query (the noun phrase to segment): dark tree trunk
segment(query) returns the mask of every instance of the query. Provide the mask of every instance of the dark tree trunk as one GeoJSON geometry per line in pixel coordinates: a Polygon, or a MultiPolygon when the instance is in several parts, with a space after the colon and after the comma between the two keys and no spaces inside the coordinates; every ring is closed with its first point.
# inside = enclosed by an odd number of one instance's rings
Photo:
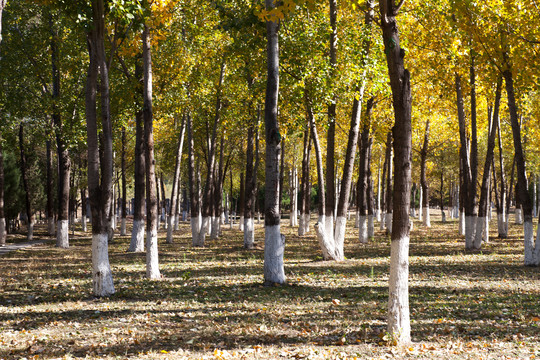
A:
{"type": "Polygon", "coordinates": [[[51,141],[47,139],[46,144],[47,177],[46,189],[47,197],[46,211],[47,215],[48,229],[48,233],[50,236],[54,236],[56,227],[54,221],[54,190],[53,165],[52,148],[51,141]]]}
{"type": "Polygon", "coordinates": [[[112,295],[115,291],[109,263],[108,248],[108,223],[110,211],[112,188],[112,126],[110,116],[110,106],[108,69],[105,56],[105,27],[104,20],[105,16],[103,0],[92,0],[93,24],[88,35],[89,55],[90,60],[87,79],[86,96],[85,102],[86,108],[88,155],[88,182],[90,205],[92,212],[92,236],[93,294],[100,297],[112,295]],[[101,74],[101,105],[102,143],[101,156],[98,136],[97,117],[97,102],[98,74],[101,74]]]}
{"type": "Polygon", "coordinates": [[[522,147],[521,132],[516,102],[514,92],[513,78],[512,71],[507,63],[508,68],[503,73],[506,87],[507,97],[513,136],[515,153],[515,157],[517,172],[517,197],[521,203],[523,214],[524,238],[524,263],[528,266],[536,266],[540,265],[540,244],[538,240],[535,245],[533,236],[532,213],[532,204],[527,189],[527,182],[524,153],[522,147]]]}
{"type": "Polygon", "coordinates": [[[53,26],[52,17],[50,20],[51,42],[52,85],[53,114],[52,117],[55,128],[56,141],[57,145],[58,171],[57,196],[58,206],[57,233],[56,246],[62,248],[69,248],[69,212],[70,190],[70,173],[71,163],[64,139],[63,130],[63,126],[58,103],[60,99],[60,72],[58,66],[58,35],[53,26]]]}
{"type": "Polygon", "coordinates": [[[144,76],[143,99],[144,138],[145,150],[146,176],[146,200],[147,222],[146,251],[146,276],[150,279],[156,279],[160,278],[157,240],[157,230],[158,202],[157,185],[155,169],[153,126],[152,89],[152,71],[151,48],[149,30],[145,23],[142,35],[143,57],[143,72],[144,76]]]}
{"type": "Polygon", "coordinates": [[[298,235],[301,236],[305,235],[309,230],[310,201],[309,186],[309,162],[310,158],[311,138],[309,128],[309,124],[306,124],[306,127],[304,131],[303,154],[302,161],[301,187],[300,212],[300,218],[298,231],[298,235]]]}
{"type": "Polygon", "coordinates": [[[482,244],[482,240],[487,241],[489,236],[486,222],[487,214],[488,216],[489,185],[491,166],[493,162],[494,156],[495,139],[497,132],[497,126],[495,125],[499,120],[499,111],[502,83],[502,78],[498,78],[497,84],[495,102],[493,113],[491,115],[491,107],[488,108],[488,141],[481,190],[478,215],[476,226],[475,238],[473,246],[476,249],[480,249],[482,244]]]}
{"type": "Polygon", "coordinates": [[[240,185],[238,203],[239,225],[239,229],[244,232],[244,225],[245,203],[245,183],[244,172],[240,172],[240,185]]]}
{"type": "Polygon", "coordinates": [[[370,130],[371,125],[370,122],[374,98],[371,96],[366,105],[366,115],[363,124],[360,143],[360,155],[357,192],[358,223],[359,233],[359,241],[362,243],[368,243],[368,223],[367,214],[368,204],[371,200],[368,191],[369,183],[370,179],[368,179],[369,166],[370,166],[368,157],[371,145],[370,130]]]}
{"type": "MultiPolygon", "coordinates": [[[[381,195],[380,197],[382,202],[380,207],[381,215],[380,230],[384,230],[387,226],[386,222],[387,202],[387,181],[386,181],[388,169],[389,160],[388,156],[389,148],[390,144],[386,143],[385,155],[383,165],[383,169],[381,185],[381,195]]],[[[391,153],[391,148],[390,151],[391,153]]]]}
{"type": "Polygon", "coordinates": [[[254,165],[253,160],[254,156],[254,128],[259,124],[251,124],[248,129],[247,140],[246,163],[245,192],[244,199],[245,199],[244,214],[244,248],[248,249],[252,249],[254,245],[254,224],[253,219],[254,193],[256,182],[256,174],[254,170],[254,165]]]}
{"type": "Polygon", "coordinates": [[[182,152],[185,133],[185,129],[186,117],[184,113],[182,121],[176,155],[175,172],[174,172],[172,188],[171,193],[169,213],[167,229],[166,243],[173,243],[173,233],[174,227],[177,222],[178,210],[178,205],[180,198],[180,175],[182,152]]]}
{"type": "Polygon", "coordinates": [[[429,209],[429,187],[427,182],[426,171],[427,156],[429,143],[429,137],[430,123],[429,118],[426,122],[425,130],[424,139],[423,145],[420,153],[421,157],[421,174],[420,179],[422,190],[422,210],[423,212],[422,217],[423,221],[423,225],[427,227],[431,227],[429,209]]]}
{"type": "Polygon", "coordinates": [[[280,164],[279,175],[280,173],[279,182],[279,207],[280,215],[281,217],[282,207],[283,191],[284,177],[285,169],[284,165],[285,149],[285,141],[283,138],[281,142],[280,164]]]}
{"type": "Polygon", "coordinates": [[[29,186],[28,176],[27,169],[28,168],[27,163],[25,151],[24,140],[24,129],[22,121],[19,128],[19,136],[20,158],[21,164],[20,164],[23,186],[25,193],[25,205],[27,220],[27,239],[32,241],[33,235],[34,217],[33,212],[31,206],[31,196],[29,186]]]}
{"type": "Polygon", "coordinates": [[[121,161],[121,183],[122,191],[121,198],[122,196],[121,205],[121,236],[126,236],[126,229],[127,207],[127,196],[126,167],[126,132],[125,127],[122,127],[122,138],[121,161]]]}
{"type": "MultiPolygon", "coordinates": [[[[267,82],[266,87],[265,110],[266,165],[265,174],[265,238],[264,261],[264,279],[266,285],[285,283],[286,279],[284,271],[283,257],[285,245],[285,237],[280,232],[280,173],[279,169],[282,137],[279,132],[278,123],[279,70],[279,45],[278,41],[279,21],[266,21],[267,47],[267,82]]],[[[270,11],[275,5],[273,0],[265,0],[266,9],[270,11]]]]}
{"type": "Polygon", "coordinates": [[[386,216],[385,220],[386,228],[387,233],[391,234],[393,229],[393,203],[394,199],[392,187],[392,181],[393,177],[392,175],[393,169],[392,154],[393,141],[392,132],[387,133],[386,154],[386,158],[385,162],[387,163],[386,184],[386,197],[385,204],[386,216]]]}
{"type": "Polygon", "coordinates": [[[143,113],[140,109],[136,114],[136,130],[134,172],[134,198],[133,221],[133,226],[130,246],[128,250],[130,252],[140,252],[144,251],[145,221],[145,195],[146,191],[145,186],[146,169],[144,143],[144,128],[143,113]]]}
{"type": "Polygon", "coordinates": [[[195,160],[194,147],[193,128],[191,115],[188,111],[187,118],[188,150],[188,182],[190,199],[192,242],[192,246],[199,246],[199,236],[201,221],[200,207],[198,189],[195,170],[195,160]]]}
{"type": "Polygon", "coordinates": [[[371,170],[372,150],[373,138],[370,137],[369,142],[367,158],[367,206],[368,228],[368,238],[374,238],[374,195],[372,174],[371,170]]]}
{"type": "Polygon", "coordinates": [[[466,125],[461,88],[461,78],[456,73],[455,80],[458,115],[460,138],[460,155],[462,170],[463,195],[462,198],[465,211],[465,243],[466,249],[470,249],[473,247],[473,243],[475,236],[475,227],[476,213],[474,196],[475,198],[475,184],[473,181],[473,177],[472,160],[469,156],[472,151],[470,153],[466,135],[466,125]]]}
{"type": "Polygon", "coordinates": [[[506,220],[507,216],[506,201],[510,197],[506,190],[506,183],[504,167],[504,162],[501,131],[500,120],[498,116],[496,125],[497,127],[498,143],[499,157],[500,179],[500,183],[499,206],[497,211],[498,217],[498,234],[499,238],[507,238],[507,224],[506,220]]]}
{"type": "Polygon", "coordinates": [[[400,47],[399,31],[397,27],[396,16],[403,1],[396,8],[393,0],[380,0],[381,24],[392,93],[395,118],[395,124],[393,128],[394,150],[395,155],[394,160],[395,175],[394,179],[392,236],[389,286],[388,331],[398,343],[410,343],[410,329],[408,291],[408,270],[409,228],[409,217],[412,155],[411,104],[410,73],[404,68],[403,59],[406,51],[400,47]]]}
{"type": "Polygon", "coordinates": [[[211,239],[216,239],[220,236],[221,228],[220,229],[221,224],[220,222],[222,210],[223,192],[223,177],[224,161],[223,157],[224,149],[224,140],[222,135],[220,140],[219,157],[219,161],[218,165],[215,169],[214,183],[213,190],[213,210],[211,234],[211,239]]]}
{"type": "MultiPolygon", "coordinates": [[[[5,246],[6,242],[6,230],[7,232],[6,225],[5,215],[4,200],[4,168],[2,138],[2,130],[0,126],[0,246],[5,246]]],[[[2,9],[0,7],[0,16],[2,9]]],[[[0,27],[1,25],[1,18],[0,20],[0,27]]],[[[0,0],[1,4],[3,0],[0,0]]]]}

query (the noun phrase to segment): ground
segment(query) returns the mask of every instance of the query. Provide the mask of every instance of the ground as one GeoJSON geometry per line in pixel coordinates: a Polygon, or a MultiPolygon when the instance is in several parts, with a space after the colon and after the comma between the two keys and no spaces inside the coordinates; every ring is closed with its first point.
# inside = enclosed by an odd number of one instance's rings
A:
{"type": "MultiPolygon", "coordinates": [[[[431,229],[423,229],[417,221],[411,236],[410,263],[410,300],[413,344],[396,348],[385,332],[386,305],[388,293],[389,238],[377,229],[376,238],[367,245],[360,245],[351,220],[345,246],[346,262],[323,262],[313,230],[308,236],[298,237],[286,220],[281,228],[286,238],[285,268],[289,285],[263,288],[262,267],[264,235],[262,225],[256,227],[257,249],[244,251],[242,233],[226,225],[219,240],[209,241],[206,248],[192,248],[188,224],[183,223],[172,244],[165,244],[165,231],[161,232],[159,241],[162,281],[145,280],[145,254],[126,253],[130,237],[116,237],[109,250],[117,293],[109,299],[92,298],[90,236],[77,231],[71,237],[69,250],[54,248],[54,241],[2,255],[0,263],[0,359],[104,358],[109,359],[381,359],[540,359],[540,268],[523,267],[522,227],[512,224],[509,239],[495,239],[496,223],[492,222],[491,242],[478,252],[465,252],[463,238],[457,235],[457,221],[442,222],[434,214],[431,229]]],[[[24,235],[9,235],[8,242],[23,242],[24,235]]],[[[35,238],[45,238],[45,227],[37,226],[35,238]]]]}

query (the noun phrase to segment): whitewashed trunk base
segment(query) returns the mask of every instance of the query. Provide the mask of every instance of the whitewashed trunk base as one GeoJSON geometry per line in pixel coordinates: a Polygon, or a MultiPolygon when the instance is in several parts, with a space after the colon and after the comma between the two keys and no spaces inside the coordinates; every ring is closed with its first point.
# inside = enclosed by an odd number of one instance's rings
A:
{"type": "Polygon", "coordinates": [[[324,260],[333,260],[335,256],[335,246],[333,240],[328,237],[326,232],[326,228],[324,224],[325,222],[325,216],[319,216],[319,220],[314,226],[322,253],[324,260]]]}
{"type": "Polygon", "coordinates": [[[344,240],[346,229],[346,224],[347,220],[345,216],[337,216],[336,219],[334,239],[335,245],[335,258],[337,261],[341,261],[345,259],[344,252],[344,240]]]}
{"type": "Polygon", "coordinates": [[[423,226],[430,228],[431,227],[430,216],[429,207],[424,207],[422,208],[423,214],[422,220],[423,222],[423,226]]]}
{"type": "Polygon", "coordinates": [[[205,242],[208,229],[210,225],[210,221],[211,221],[210,217],[202,217],[202,219],[200,223],[199,233],[197,239],[198,239],[196,244],[194,244],[194,246],[203,247],[205,246],[205,242]]]}
{"type": "Polygon", "coordinates": [[[385,229],[386,227],[386,215],[384,214],[382,214],[380,220],[380,229],[381,231],[385,229]]]}
{"type": "Polygon", "coordinates": [[[100,234],[92,234],[92,257],[93,291],[94,296],[101,297],[107,297],[115,293],[112,274],[109,261],[108,248],[108,233],[104,233],[100,234]]]}
{"type": "Polygon", "coordinates": [[[373,238],[374,238],[374,216],[373,214],[369,214],[368,217],[368,239],[373,238]]]}
{"type": "Polygon", "coordinates": [[[87,232],[87,217],[85,216],[83,216],[81,222],[82,220],[82,232],[87,232]]]}
{"type": "Polygon", "coordinates": [[[252,218],[245,218],[244,221],[244,248],[248,249],[252,249],[254,246],[254,219],[252,218]]]}
{"type": "Polygon", "coordinates": [[[121,236],[126,236],[126,218],[122,218],[121,221],[120,237],[121,236]]]}
{"type": "Polygon", "coordinates": [[[466,232],[465,213],[461,211],[460,213],[459,211],[459,221],[458,219],[459,227],[459,234],[463,236],[464,236],[466,232]]]}
{"type": "Polygon", "coordinates": [[[376,218],[377,222],[379,222],[380,224],[381,220],[381,212],[378,208],[378,210],[376,210],[376,218]]]}
{"type": "Polygon", "coordinates": [[[486,230],[485,228],[487,217],[477,217],[476,220],[476,226],[473,244],[473,248],[476,249],[480,249],[482,245],[484,234],[486,230]]]}
{"type": "Polygon", "coordinates": [[[529,220],[524,222],[523,226],[524,228],[524,264],[527,266],[536,266],[540,265],[540,245],[539,239],[537,231],[537,235],[536,244],[534,242],[533,232],[533,228],[532,219],[530,222],[529,220]]]}
{"type": "Polygon", "coordinates": [[[421,204],[419,207],[418,219],[423,222],[423,219],[424,209],[421,204]]]}
{"type": "Polygon", "coordinates": [[[220,235],[220,218],[219,216],[217,217],[212,217],[211,238],[212,239],[218,239],[220,235]]]}
{"type": "MultiPolygon", "coordinates": [[[[212,216],[208,218],[208,220],[206,228],[206,234],[207,236],[211,236],[212,232],[213,222],[214,224],[214,217],[212,216]]],[[[203,220],[204,222],[204,217],[203,220]]]]}
{"type": "Polygon", "coordinates": [[[472,249],[475,237],[476,223],[476,216],[465,216],[465,245],[466,249],[472,249]]]}
{"type": "Polygon", "coordinates": [[[325,217],[325,227],[326,235],[328,238],[328,240],[334,242],[334,219],[333,214],[326,214],[325,217]]]}
{"type": "Polygon", "coordinates": [[[0,218],[0,246],[5,246],[6,244],[6,223],[5,218],[0,218]]]}
{"type": "Polygon", "coordinates": [[[365,244],[369,243],[368,242],[368,230],[367,217],[363,215],[359,215],[359,239],[360,243],[365,244]]]}
{"type": "Polygon", "coordinates": [[[47,225],[48,233],[49,236],[54,236],[56,232],[55,223],[54,218],[53,217],[49,217],[47,220],[48,227],[47,225]]]}
{"type": "Polygon", "coordinates": [[[515,213],[515,224],[516,224],[520,225],[524,223],[523,222],[522,209],[520,208],[516,208],[515,213]]]}
{"type": "Polygon", "coordinates": [[[409,240],[408,235],[396,240],[392,240],[391,245],[390,273],[389,282],[388,319],[388,331],[392,338],[396,340],[398,344],[405,344],[411,342],[410,331],[409,297],[408,290],[409,262],[408,260],[409,240]]]}
{"type": "Polygon", "coordinates": [[[128,252],[144,252],[145,226],[144,220],[134,220],[133,225],[131,240],[128,252]]]}
{"type": "Polygon", "coordinates": [[[149,279],[157,279],[161,278],[159,267],[158,246],[157,233],[157,229],[147,229],[146,240],[146,277],[149,279]]]}
{"type": "Polygon", "coordinates": [[[304,218],[304,214],[301,213],[299,217],[298,234],[298,236],[302,236],[305,235],[304,218]]]}
{"type": "Polygon", "coordinates": [[[192,241],[192,245],[195,246],[204,246],[204,242],[202,245],[199,245],[200,229],[202,221],[202,219],[200,215],[198,215],[200,216],[192,217],[190,221],[191,225],[192,241]]]}
{"type": "Polygon", "coordinates": [[[498,213],[497,216],[497,221],[498,237],[501,238],[505,238],[507,237],[507,233],[505,227],[505,218],[504,214],[498,213]]]}
{"type": "Polygon", "coordinates": [[[245,216],[241,215],[239,221],[239,229],[240,231],[244,231],[244,217],[245,216]]]}
{"type": "Polygon", "coordinates": [[[173,238],[174,220],[175,216],[169,216],[167,220],[168,224],[167,223],[167,228],[166,243],[171,244],[173,243],[173,238]]]}
{"type": "Polygon", "coordinates": [[[33,240],[33,234],[34,224],[33,222],[29,222],[27,226],[27,240],[29,241],[33,240]]]}
{"type": "Polygon", "coordinates": [[[391,213],[386,213],[386,220],[385,218],[386,230],[387,234],[392,234],[392,224],[393,214],[391,213]]]}
{"type": "Polygon", "coordinates": [[[286,280],[284,269],[284,262],[283,258],[285,246],[285,236],[280,233],[280,225],[274,225],[272,226],[265,226],[265,238],[264,261],[264,275],[265,285],[284,284],[286,280]]]}
{"type": "Polygon", "coordinates": [[[57,224],[57,230],[56,247],[63,248],[69,248],[69,221],[67,220],[59,220],[57,224]]]}

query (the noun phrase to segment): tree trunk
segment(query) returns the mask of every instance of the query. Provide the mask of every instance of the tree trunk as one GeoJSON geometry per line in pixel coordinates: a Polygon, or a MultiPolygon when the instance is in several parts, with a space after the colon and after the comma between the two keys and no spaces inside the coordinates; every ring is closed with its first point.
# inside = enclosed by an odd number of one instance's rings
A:
{"type": "Polygon", "coordinates": [[[289,171],[290,195],[291,202],[290,205],[291,206],[290,211],[290,226],[293,227],[298,225],[297,219],[298,207],[298,177],[297,170],[296,166],[293,166],[292,170],[289,171]]]}
{"type": "Polygon", "coordinates": [[[179,186],[180,182],[180,175],[182,152],[185,133],[185,124],[186,120],[184,114],[182,121],[177,149],[176,158],[175,169],[171,193],[170,204],[167,228],[166,242],[172,244],[173,242],[173,233],[177,220],[178,212],[177,210],[180,197],[179,195],[181,190],[179,186]]]}
{"type": "MultiPolygon", "coordinates": [[[[2,139],[2,130],[0,126],[0,247],[5,246],[6,242],[6,230],[7,232],[6,225],[5,215],[4,196],[4,167],[2,139]]],[[[0,6],[2,5],[3,0],[0,0],[0,6]]],[[[0,7],[0,16],[1,16],[2,7],[0,7]]],[[[1,17],[0,19],[0,27],[1,25],[1,17]]]]}
{"type": "Polygon", "coordinates": [[[381,212],[380,231],[384,230],[386,227],[386,211],[387,205],[386,207],[387,199],[387,184],[386,180],[389,161],[390,160],[388,156],[390,151],[391,154],[391,148],[389,151],[389,147],[392,144],[386,143],[385,156],[383,164],[382,184],[381,197],[382,201],[381,206],[381,212]]]}
{"type": "Polygon", "coordinates": [[[475,196],[473,177],[472,161],[469,156],[469,148],[466,136],[466,127],[462,93],[461,90],[461,78],[456,73],[455,80],[459,124],[460,140],[460,155],[462,170],[462,174],[463,194],[462,198],[464,202],[465,218],[465,245],[466,249],[471,249],[473,246],[476,216],[474,196],[475,196]]]}
{"type": "Polygon", "coordinates": [[[298,233],[299,236],[302,236],[309,232],[309,212],[310,201],[309,186],[309,163],[311,143],[311,139],[310,132],[309,128],[310,124],[306,124],[306,127],[304,131],[304,139],[303,150],[301,182],[300,215],[298,233]]]}
{"type": "Polygon", "coordinates": [[[19,148],[20,146],[21,171],[23,186],[25,193],[25,205],[27,220],[27,240],[32,241],[33,237],[34,215],[31,206],[31,196],[29,187],[26,158],[24,142],[24,131],[23,122],[21,122],[19,129],[19,148]]]}
{"type": "Polygon", "coordinates": [[[501,94],[502,82],[502,78],[498,78],[497,84],[495,102],[493,113],[491,115],[491,107],[488,108],[488,134],[489,134],[484,168],[479,206],[478,216],[476,226],[475,237],[473,245],[474,249],[480,249],[482,244],[482,240],[489,237],[488,229],[485,228],[487,216],[489,195],[488,193],[489,187],[489,182],[491,167],[494,157],[495,138],[497,133],[497,126],[494,125],[499,121],[499,109],[501,94]]]}
{"type": "MultiPolygon", "coordinates": [[[[136,125],[136,137],[134,155],[135,159],[134,172],[134,200],[133,225],[130,246],[127,252],[143,252],[145,248],[145,200],[146,188],[145,184],[146,172],[145,149],[144,144],[144,122],[142,108],[135,113],[136,125]]],[[[138,63],[135,69],[136,79],[142,79],[142,67],[138,63]]],[[[142,84],[139,84],[138,92],[141,98],[143,97],[142,90],[142,84]]]]}
{"type": "Polygon", "coordinates": [[[211,235],[211,239],[216,239],[220,236],[221,230],[220,223],[222,210],[223,192],[223,188],[222,177],[224,164],[223,157],[224,148],[223,139],[223,134],[220,141],[220,146],[219,165],[215,169],[214,183],[213,192],[213,202],[214,200],[213,209],[212,224],[211,235]]]}
{"type": "Polygon", "coordinates": [[[258,131],[260,115],[260,107],[258,107],[255,123],[250,126],[248,130],[248,140],[246,158],[245,200],[244,215],[244,248],[248,249],[252,249],[254,245],[254,212],[256,192],[256,183],[259,159],[258,154],[259,144],[259,133],[258,131]],[[255,161],[253,164],[254,153],[253,144],[254,138],[255,136],[255,161]]]}
{"type": "Polygon", "coordinates": [[[279,171],[280,175],[279,182],[279,202],[280,218],[283,209],[282,208],[283,191],[284,185],[283,187],[284,181],[284,175],[285,169],[284,165],[285,151],[285,139],[282,139],[281,144],[280,142],[281,147],[280,160],[280,167],[279,171]]]}
{"type": "Polygon", "coordinates": [[[82,186],[80,192],[81,190],[81,215],[82,231],[85,232],[87,231],[87,214],[86,207],[87,209],[86,192],[86,187],[82,186]]]}
{"type": "Polygon", "coordinates": [[[387,179],[386,190],[386,202],[385,200],[386,210],[385,220],[386,230],[387,234],[392,234],[393,226],[393,203],[394,199],[392,187],[392,183],[393,161],[392,151],[393,143],[392,137],[392,132],[387,133],[387,146],[386,150],[387,164],[387,174],[386,181],[387,179]]]}
{"type": "Polygon", "coordinates": [[[429,118],[426,122],[425,130],[424,139],[423,145],[420,153],[421,157],[421,173],[420,180],[422,188],[423,199],[421,204],[422,208],[421,210],[423,214],[423,225],[428,228],[431,227],[430,219],[429,206],[429,187],[427,182],[426,173],[426,169],[427,155],[429,143],[429,135],[430,123],[429,118]]]}
{"type": "MultiPolygon", "coordinates": [[[[285,247],[285,236],[280,233],[279,181],[280,177],[279,168],[282,138],[279,132],[277,115],[279,88],[279,48],[278,39],[279,21],[266,21],[267,45],[267,80],[265,104],[266,169],[265,174],[265,237],[264,260],[264,279],[266,285],[281,284],[286,282],[283,259],[285,247]]],[[[275,6],[273,0],[265,0],[266,9],[271,10],[275,6]]]]}
{"type": "Polygon", "coordinates": [[[357,205],[359,217],[358,225],[359,231],[359,242],[365,244],[368,242],[368,220],[367,216],[368,202],[370,201],[368,191],[368,172],[369,168],[368,153],[371,145],[370,132],[370,121],[369,123],[374,98],[372,97],[367,101],[366,118],[363,124],[363,129],[361,134],[360,147],[360,157],[358,177],[357,198],[357,205]]]}
{"type": "Polygon", "coordinates": [[[397,15],[399,9],[394,7],[394,0],[380,0],[381,24],[392,93],[395,118],[395,124],[393,128],[394,149],[395,155],[394,162],[395,174],[393,200],[393,217],[392,224],[388,314],[388,331],[397,343],[410,343],[410,328],[408,290],[408,275],[409,225],[409,209],[410,203],[412,144],[410,76],[408,70],[404,69],[403,60],[405,53],[404,49],[400,48],[399,33],[395,16],[397,15]]]}
{"type": "Polygon", "coordinates": [[[373,138],[370,138],[369,143],[367,158],[367,181],[368,185],[367,192],[367,212],[368,226],[367,224],[368,232],[368,239],[374,237],[374,212],[373,205],[374,201],[373,184],[371,168],[372,148],[373,138]]]}
{"type": "Polygon", "coordinates": [[[101,297],[110,296],[115,292],[108,254],[108,225],[112,188],[112,126],[110,116],[110,107],[108,69],[106,64],[104,38],[105,40],[104,7],[103,0],[92,0],[93,24],[89,33],[89,55],[90,59],[87,79],[86,96],[85,102],[86,108],[88,155],[88,178],[89,196],[92,213],[92,258],[93,292],[95,296],[101,297]],[[100,152],[97,127],[97,112],[96,107],[97,103],[98,73],[101,73],[101,103],[102,143],[103,147],[100,152]]]}
{"type": "Polygon", "coordinates": [[[243,232],[244,232],[244,228],[245,222],[244,223],[245,207],[245,183],[244,174],[242,171],[240,174],[240,190],[238,202],[239,225],[239,230],[243,232]]]}
{"type": "Polygon", "coordinates": [[[46,144],[47,179],[46,187],[47,199],[46,209],[47,219],[47,223],[48,235],[53,236],[56,234],[56,228],[54,220],[54,190],[53,167],[52,148],[51,141],[47,139],[46,144]]]}
{"type": "Polygon", "coordinates": [[[121,182],[122,192],[121,197],[122,195],[121,206],[121,227],[120,236],[126,236],[126,225],[127,211],[126,196],[127,192],[126,171],[126,134],[125,127],[122,127],[122,138],[121,169],[122,175],[121,182]]]}
{"type": "Polygon", "coordinates": [[[158,211],[157,185],[155,169],[154,149],[153,126],[152,89],[152,71],[151,48],[148,26],[145,24],[142,34],[143,58],[143,70],[144,78],[143,99],[144,103],[143,108],[144,130],[145,157],[146,169],[146,204],[147,218],[146,251],[146,276],[150,279],[157,279],[161,277],[159,266],[157,237],[158,225],[157,221],[158,211]]]}
{"type": "Polygon", "coordinates": [[[508,106],[510,114],[515,152],[515,157],[517,172],[517,196],[520,200],[523,212],[524,242],[524,264],[527,266],[536,266],[540,265],[540,231],[537,236],[536,245],[533,236],[532,211],[532,206],[527,189],[527,182],[525,162],[521,138],[521,132],[514,92],[512,69],[508,68],[503,73],[506,87],[508,106]]]}
{"type": "Polygon", "coordinates": [[[379,158],[377,170],[377,191],[376,216],[376,220],[381,223],[381,190],[382,192],[381,183],[381,179],[380,156],[379,158]]]}
{"type": "Polygon", "coordinates": [[[188,150],[188,182],[190,197],[191,222],[192,242],[192,246],[204,246],[204,242],[201,245],[199,236],[202,219],[201,219],[198,190],[196,188],[196,182],[194,146],[193,129],[192,121],[190,113],[188,111],[187,118],[188,150]]]}

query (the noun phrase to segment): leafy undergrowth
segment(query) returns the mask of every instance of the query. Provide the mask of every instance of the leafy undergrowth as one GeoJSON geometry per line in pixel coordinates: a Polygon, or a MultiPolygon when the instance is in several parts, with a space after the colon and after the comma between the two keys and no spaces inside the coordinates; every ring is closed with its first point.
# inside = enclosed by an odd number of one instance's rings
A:
{"type": "Polygon", "coordinates": [[[521,227],[512,225],[509,239],[494,239],[478,252],[465,252],[463,239],[457,235],[457,222],[453,221],[443,224],[435,217],[432,229],[423,229],[417,222],[411,236],[410,265],[410,300],[413,344],[402,348],[393,346],[385,331],[389,252],[389,238],[378,230],[375,238],[368,246],[357,243],[357,229],[349,228],[345,249],[347,260],[339,263],[322,261],[315,236],[298,237],[295,229],[283,224],[282,230],[287,240],[285,262],[288,286],[262,287],[263,225],[257,225],[257,249],[249,251],[242,249],[243,239],[240,232],[225,225],[220,239],[209,241],[206,248],[192,248],[187,224],[182,225],[171,245],[164,242],[164,233],[160,233],[160,261],[163,280],[151,281],[145,279],[145,254],[126,253],[130,237],[117,237],[109,248],[117,293],[109,299],[92,298],[90,239],[88,235],[77,231],[70,239],[71,247],[66,250],[54,248],[54,242],[5,254],[0,262],[0,359],[100,358],[115,359],[139,358],[144,359],[353,359],[525,359],[540,358],[540,269],[523,267],[523,244],[520,238],[521,227]]]}

